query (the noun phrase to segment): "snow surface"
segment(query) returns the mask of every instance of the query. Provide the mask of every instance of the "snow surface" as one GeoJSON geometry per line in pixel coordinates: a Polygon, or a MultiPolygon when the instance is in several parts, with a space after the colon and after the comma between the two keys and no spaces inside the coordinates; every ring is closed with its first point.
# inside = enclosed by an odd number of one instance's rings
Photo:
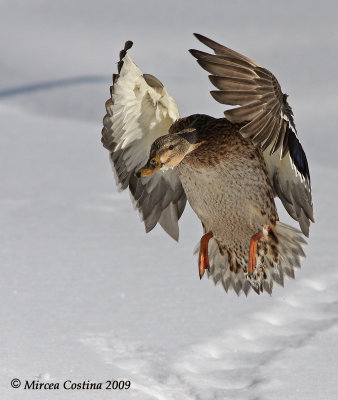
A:
{"type": "MultiPolygon", "coordinates": [[[[0,5],[1,58],[0,65],[0,161],[1,230],[0,263],[0,399],[7,399],[157,399],[162,400],[257,399],[338,399],[338,355],[337,182],[337,49],[336,2],[309,3],[305,1],[216,2],[174,1],[162,8],[160,2],[64,1],[27,1],[1,0],[0,5]],[[182,217],[180,244],[175,243],[159,227],[147,236],[131,204],[128,193],[117,193],[106,150],[100,144],[101,123],[110,80],[118,53],[127,39],[134,40],[133,57],[142,70],[158,76],[178,103],[182,115],[199,112],[222,116],[223,108],[207,94],[211,87],[206,75],[187,52],[188,47],[202,47],[190,34],[195,31],[210,36],[251,57],[274,72],[290,96],[299,135],[309,159],[312,176],[316,223],[312,227],[306,258],[294,281],[286,281],[285,288],[276,287],[272,296],[250,294],[248,298],[225,292],[206,279],[200,281],[192,251],[201,234],[200,222],[188,207],[182,217]],[[130,379],[132,388],[123,392],[98,391],[28,391],[9,387],[12,378],[56,382],[65,380],[103,382],[109,379],[130,379]]],[[[282,209],[281,220],[291,222],[282,209]]]]}

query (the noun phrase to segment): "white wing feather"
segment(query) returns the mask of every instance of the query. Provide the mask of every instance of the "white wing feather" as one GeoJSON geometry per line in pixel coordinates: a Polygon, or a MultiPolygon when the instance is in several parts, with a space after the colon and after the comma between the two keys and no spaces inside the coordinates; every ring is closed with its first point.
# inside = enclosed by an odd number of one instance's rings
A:
{"type": "Polygon", "coordinates": [[[102,143],[110,152],[110,157],[119,187],[122,191],[129,186],[135,205],[139,210],[148,232],[159,222],[163,228],[169,235],[178,241],[178,221],[184,209],[186,202],[186,197],[177,174],[172,170],[159,170],[150,177],[138,179],[134,175],[135,171],[143,166],[148,160],[151,144],[159,137],[168,133],[170,127],[179,116],[177,105],[158,79],[150,75],[143,74],[126,52],[126,48],[121,53],[122,57],[119,63],[119,75],[114,75],[114,83],[111,89],[111,97],[106,103],[107,113],[103,120],[102,143]]]}

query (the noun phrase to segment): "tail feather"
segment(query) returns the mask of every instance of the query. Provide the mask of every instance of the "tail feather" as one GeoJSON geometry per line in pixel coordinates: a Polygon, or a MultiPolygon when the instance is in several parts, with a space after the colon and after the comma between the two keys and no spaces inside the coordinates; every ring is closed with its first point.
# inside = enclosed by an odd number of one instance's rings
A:
{"type": "MultiPolygon", "coordinates": [[[[259,243],[256,258],[257,262],[255,271],[253,275],[249,276],[247,272],[248,264],[248,256],[240,258],[233,253],[230,249],[220,250],[216,240],[212,238],[209,242],[209,254],[210,268],[207,272],[208,278],[212,278],[215,285],[221,283],[225,291],[232,289],[239,295],[243,291],[247,296],[251,288],[258,294],[265,291],[271,295],[274,282],[281,286],[284,286],[284,277],[295,279],[294,268],[300,268],[300,259],[305,256],[303,249],[306,242],[302,233],[293,227],[278,221],[274,229],[274,235],[266,239],[264,237],[259,243]],[[274,236],[277,240],[272,239],[274,236]]],[[[196,254],[199,250],[199,245],[195,249],[196,254]]]]}

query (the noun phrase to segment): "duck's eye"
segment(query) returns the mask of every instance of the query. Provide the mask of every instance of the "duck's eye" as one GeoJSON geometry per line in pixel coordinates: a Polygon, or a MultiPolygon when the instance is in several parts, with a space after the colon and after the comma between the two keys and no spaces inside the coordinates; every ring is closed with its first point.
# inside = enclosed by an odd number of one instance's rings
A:
{"type": "Polygon", "coordinates": [[[169,150],[173,150],[174,146],[174,145],[171,144],[169,147],[169,150]]]}

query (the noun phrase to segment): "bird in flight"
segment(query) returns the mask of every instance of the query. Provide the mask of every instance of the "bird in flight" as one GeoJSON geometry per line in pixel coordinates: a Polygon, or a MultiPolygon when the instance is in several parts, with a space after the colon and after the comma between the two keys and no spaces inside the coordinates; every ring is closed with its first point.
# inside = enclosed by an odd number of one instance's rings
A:
{"type": "Polygon", "coordinates": [[[254,61],[200,34],[195,37],[212,51],[189,50],[200,66],[210,74],[209,79],[216,89],[210,92],[214,99],[223,104],[237,107],[226,110],[222,119],[202,114],[196,114],[181,118],[175,101],[156,77],[142,73],[128,53],[133,43],[127,40],[117,65],[118,73],[113,75],[113,84],[110,89],[111,95],[106,104],[106,114],[103,120],[102,143],[109,153],[119,190],[129,188],[135,205],[139,211],[148,233],[159,223],[173,239],[178,240],[179,233],[178,222],[184,210],[187,200],[202,223],[203,233],[198,249],[198,269],[200,278],[206,273],[216,284],[220,282],[226,291],[231,287],[238,295],[242,291],[247,295],[251,287],[258,294],[265,291],[271,294],[274,282],[283,285],[285,275],[294,279],[294,268],[300,267],[300,258],[305,256],[303,249],[305,243],[304,236],[308,236],[310,221],[314,222],[309,169],[305,153],[299,141],[291,108],[275,76],[254,61]],[[280,222],[274,199],[277,195],[290,216],[299,223],[301,230],[280,222]]]}

